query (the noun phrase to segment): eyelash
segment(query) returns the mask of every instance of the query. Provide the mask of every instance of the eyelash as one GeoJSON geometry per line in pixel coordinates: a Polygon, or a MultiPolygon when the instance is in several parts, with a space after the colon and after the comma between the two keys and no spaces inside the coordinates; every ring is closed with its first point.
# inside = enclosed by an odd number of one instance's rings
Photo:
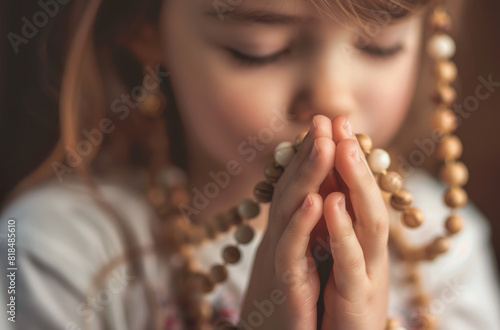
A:
{"type": "Polygon", "coordinates": [[[290,52],[289,48],[283,50],[273,54],[263,57],[257,57],[245,54],[233,49],[227,49],[231,54],[240,64],[250,66],[263,66],[275,63],[290,52]]]}
{"type": "Polygon", "coordinates": [[[376,58],[385,59],[389,58],[396,55],[397,54],[403,50],[403,46],[402,44],[398,44],[398,45],[390,47],[385,48],[383,47],[374,46],[358,47],[358,49],[364,52],[368,55],[376,58]]]}
{"type": "MultiPolygon", "coordinates": [[[[284,56],[290,54],[290,49],[288,48],[271,55],[263,57],[257,57],[245,54],[233,49],[228,48],[228,50],[233,57],[235,59],[241,64],[247,66],[263,66],[275,63],[279,60],[284,56]]],[[[358,47],[361,51],[372,57],[380,59],[386,59],[391,57],[403,50],[403,46],[400,44],[392,47],[386,48],[375,46],[358,47]]]]}

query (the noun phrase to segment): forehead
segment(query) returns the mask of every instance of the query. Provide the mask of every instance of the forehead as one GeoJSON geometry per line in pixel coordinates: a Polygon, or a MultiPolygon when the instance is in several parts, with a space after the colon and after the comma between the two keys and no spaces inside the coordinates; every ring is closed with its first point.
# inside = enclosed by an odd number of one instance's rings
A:
{"type": "Polygon", "coordinates": [[[353,5],[348,8],[340,8],[339,2],[335,0],[244,0],[196,0],[191,2],[194,6],[193,10],[197,11],[202,18],[222,22],[228,25],[235,24],[251,24],[255,23],[273,25],[295,25],[307,23],[316,23],[320,22],[337,23],[349,28],[366,28],[366,23],[372,21],[378,25],[392,25],[399,22],[404,18],[411,15],[400,7],[396,7],[391,2],[371,0],[370,7],[357,5],[356,10],[353,5]]]}
{"type": "Polygon", "coordinates": [[[196,0],[196,5],[203,16],[225,22],[229,24],[244,23],[283,24],[291,25],[292,24],[302,24],[318,20],[320,18],[319,13],[311,0],[215,0],[196,0]]]}

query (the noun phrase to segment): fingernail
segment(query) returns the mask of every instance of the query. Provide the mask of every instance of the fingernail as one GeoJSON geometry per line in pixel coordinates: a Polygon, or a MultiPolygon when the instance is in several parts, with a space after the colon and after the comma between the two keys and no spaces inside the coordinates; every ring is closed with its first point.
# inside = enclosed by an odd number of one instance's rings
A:
{"type": "Polygon", "coordinates": [[[313,203],[313,201],[309,194],[305,197],[305,198],[303,203],[301,207],[304,211],[305,210],[311,207],[313,203]]]}
{"type": "Polygon", "coordinates": [[[316,125],[314,121],[315,120],[312,120],[310,130],[309,129],[310,135],[316,130],[316,125]]]}
{"type": "Polygon", "coordinates": [[[347,134],[350,136],[352,135],[352,132],[350,122],[348,117],[344,125],[343,126],[347,134]]]}
{"type": "Polygon", "coordinates": [[[312,148],[312,150],[310,156],[310,160],[314,160],[318,156],[319,152],[316,141],[314,141],[312,148]]]}
{"type": "Polygon", "coordinates": [[[338,202],[338,206],[341,212],[346,212],[345,200],[345,196],[343,193],[342,195],[338,202]]]}

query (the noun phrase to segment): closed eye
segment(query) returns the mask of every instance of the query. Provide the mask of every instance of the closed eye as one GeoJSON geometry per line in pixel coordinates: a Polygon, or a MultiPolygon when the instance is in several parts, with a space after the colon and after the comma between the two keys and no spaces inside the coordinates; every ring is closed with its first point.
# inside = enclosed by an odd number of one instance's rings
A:
{"type": "Polygon", "coordinates": [[[357,48],[361,50],[363,52],[370,56],[378,58],[388,58],[393,56],[397,54],[402,51],[404,47],[401,43],[391,47],[370,46],[358,46],[357,48]]]}
{"type": "Polygon", "coordinates": [[[286,55],[290,52],[289,48],[284,49],[272,54],[265,56],[261,56],[263,57],[249,55],[236,50],[231,48],[226,48],[229,52],[239,63],[243,65],[256,66],[262,66],[274,63],[281,59],[282,57],[286,55]]]}

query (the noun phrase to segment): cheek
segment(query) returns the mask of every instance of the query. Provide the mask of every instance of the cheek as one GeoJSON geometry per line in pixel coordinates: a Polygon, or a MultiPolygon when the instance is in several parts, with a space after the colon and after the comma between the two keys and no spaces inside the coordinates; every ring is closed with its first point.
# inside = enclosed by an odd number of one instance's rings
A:
{"type": "Polygon", "coordinates": [[[378,72],[372,75],[373,79],[367,79],[368,84],[362,88],[360,100],[362,100],[361,112],[365,114],[363,122],[366,131],[372,138],[375,145],[382,146],[386,145],[399,129],[408,111],[414,92],[415,85],[417,77],[417,71],[416,56],[411,55],[401,60],[389,70],[382,72],[375,68],[378,72]]]}
{"type": "Polygon", "coordinates": [[[173,1],[167,15],[163,38],[165,53],[165,60],[168,64],[177,104],[187,134],[195,138],[198,143],[219,162],[226,162],[232,160],[248,159],[249,153],[243,154],[238,149],[242,143],[249,144],[249,137],[255,136],[257,132],[272,133],[271,139],[266,135],[265,150],[259,147],[258,153],[268,153],[280,132],[276,127],[283,127],[283,121],[276,126],[276,118],[282,111],[279,105],[286,87],[277,83],[283,79],[278,75],[271,75],[274,79],[267,79],[259,73],[248,74],[251,70],[238,69],[230,66],[229,59],[222,51],[208,45],[200,39],[196,26],[183,16],[172,14],[184,10],[174,7],[179,6],[179,1],[173,1]]]}
{"type": "Polygon", "coordinates": [[[217,83],[209,86],[200,86],[198,93],[202,99],[191,107],[196,116],[193,120],[203,132],[200,138],[208,143],[224,143],[225,150],[219,150],[219,156],[229,157],[247,161],[256,158],[261,162],[266,163],[270,161],[275,145],[284,140],[289,140],[290,131],[295,131],[291,123],[286,119],[285,102],[288,98],[289,88],[279,81],[283,81],[280,75],[273,75],[271,79],[260,74],[250,78],[247,74],[244,79],[234,78],[238,76],[221,68],[217,73],[217,83]],[[253,148],[255,152],[248,150],[253,148]]]}
{"type": "Polygon", "coordinates": [[[204,49],[202,44],[188,45],[180,42],[172,46],[177,47],[175,52],[171,54],[170,60],[177,65],[171,71],[171,77],[178,106],[181,112],[181,117],[187,133],[195,137],[198,143],[219,162],[226,162],[230,160],[247,161],[252,155],[266,157],[272,151],[273,147],[281,138],[286,122],[281,114],[284,108],[280,105],[286,93],[286,86],[278,83],[282,78],[275,75],[270,79],[257,74],[253,75],[246,73],[236,74],[236,69],[229,67],[226,57],[211,49],[204,49]],[[250,143],[251,139],[257,136],[259,146],[253,147],[250,143]],[[245,151],[241,152],[242,144],[246,146],[245,151]],[[249,152],[248,148],[252,148],[257,152],[249,152]]]}

